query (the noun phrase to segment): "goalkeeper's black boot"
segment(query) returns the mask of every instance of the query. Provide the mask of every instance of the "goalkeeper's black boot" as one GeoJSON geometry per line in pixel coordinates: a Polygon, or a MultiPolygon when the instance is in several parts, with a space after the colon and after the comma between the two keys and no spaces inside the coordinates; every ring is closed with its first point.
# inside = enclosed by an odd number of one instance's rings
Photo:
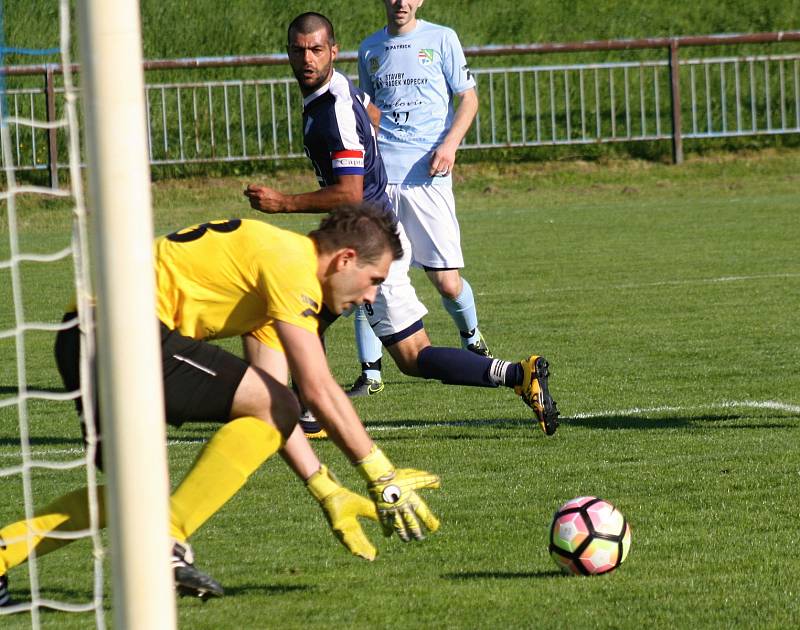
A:
{"type": "Polygon", "coordinates": [[[8,589],[8,579],[6,574],[0,576],[0,607],[9,606],[14,603],[11,598],[10,593],[8,589]]]}
{"type": "Polygon", "coordinates": [[[224,595],[223,587],[215,580],[195,567],[193,563],[193,555],[190,545],[185,542],[174,541],[172,553],[172,565],[176,590],[180,596],[198,597],[204,601],[212,597],[220,597],[224,595]]]}
{"type": "Polygon", "coordinates": [[[549,364],[544,357],[533,355],[520,362],[524,373],[523,383],[519,386],[515,387],[515,391],[529,407],[533,409],[540,427],[546,435],[553,435],[559,425],[558,420],[559,413],[555,402],[550,395],[548,386],[549,364]]]}

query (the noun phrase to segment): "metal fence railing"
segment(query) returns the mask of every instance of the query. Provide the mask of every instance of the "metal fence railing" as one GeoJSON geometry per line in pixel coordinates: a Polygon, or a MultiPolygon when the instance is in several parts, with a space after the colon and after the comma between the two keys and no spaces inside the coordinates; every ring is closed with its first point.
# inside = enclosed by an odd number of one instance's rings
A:
{"type": "MultiPolygon", "coordinates": [[[[560,53],[659,48],[669,51],[668,58],[584,63],[490,67],[471,62],[480,102],[478,117],[463,142],[464,149],[482,149],[671,140],[675,162],[683,160],[682,140],[800,133],[800,53],[678,58],[679,47],[747,43],[800,42],[800,32],[744,35],[470,48],[466,50],[469,57],[481,58],[549,52],[560,53]]],[[[146,88],[148,143],[152,165],[291,158],[303,156],[301,120],[302,100],[294,79],[288,76],[265,79],[210,80],[149,83],[146,88]]],[[[45,79],[40,87],[11,87],[6,94],[15,166],[20,170],[49,169],[52,184],[57,185],[58,169],[66,166],[66,145],[51,123],[63,114],[63,91],[55,84],[55,66],[29,66],[2,69],[9,75],[42,74],[45,79]]],[[[259,57],[153,61],[145,63],[148,70],[285,65],[285,55],[268,55],[259,57]]],[[[355,53],[341,53],[339,61],[353,61],[355,53]]]]}
{"type": "Polygon", "coordinates": [[[728,137],[746,135],[798,133],[800,129],[800,55],[754,56],[682,61],[682,67],[688,68],[689,100],[685,105],[690,122],[682,133],[687,138],[728,137]]]}
{"type": "Polygon", "coordinates": [[[666,61],[646,61],[482,69],[475,69],[481,106],[470,133],[465,140],[465,147],[476,148],[585,144],[603,142],[654,140],[671,138],[669,111],[669,69],[666,61]]]}
{"type": "MultiPolygon", "coordinates": [[[[464,148],[480,148],[668,140],[673,137],[669,61],[655,61],[481,69],[475,70],[482,107],[466,140],[464,148]]],[[[800,54],[774,56],[748,56],[681,60],[679,78],[682,97],[680,102],[681,136],[690,139],[729,137],[751,135],[800,133],[800,54]]]]}

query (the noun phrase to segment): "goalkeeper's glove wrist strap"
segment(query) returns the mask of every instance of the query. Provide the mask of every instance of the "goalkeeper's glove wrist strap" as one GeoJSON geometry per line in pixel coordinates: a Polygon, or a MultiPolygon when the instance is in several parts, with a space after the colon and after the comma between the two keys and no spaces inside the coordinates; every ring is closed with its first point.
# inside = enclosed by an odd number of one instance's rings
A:
{"type": "Polygon", "coordinates": [[[364,480],[369,483],[381,480],[388,480],[394,475],[395,469],[389,460],[377,446],[373,445],[368,455],[362,460],[355,465],[364,480]]]}
{"type": "Polygon", "coordinates": [[[342,486],[327,466],[321,465],[320,469],[309,478],[305,483],[307,488],[310,493],[318,502],[321,502],[342,486]]]}

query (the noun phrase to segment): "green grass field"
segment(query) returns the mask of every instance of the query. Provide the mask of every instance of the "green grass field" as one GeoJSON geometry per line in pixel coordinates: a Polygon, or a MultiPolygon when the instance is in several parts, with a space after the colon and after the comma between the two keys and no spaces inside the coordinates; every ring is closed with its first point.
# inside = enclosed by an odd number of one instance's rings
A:
{"type": "MultiPolygon", "coordinates": [[[[624,4],[607,0],[578,0],[556,3],[545,0],[498,0],[488,3],[477,0],[430,0],[420,9],[419,16],[429,21],[446,24],[456,29],[465,45],[582,41],[586,40],[789,30],[800,28],[800,0],[701,0],[671,3],[667,11],[660,0],[629,0],[624,4]]],[[[141,7],[144,54],[146,58],[240,55],[283,52],[287,23],[304,11],[322,11],[334,24],[342,50],[356,50],[361,39],[384,25],[385,12],[382,0],[363,1],[333,0],[312,3],[307,0],[286,0],[266,3],[262,0],[239,0],[221,5],[213,0],[176,0],[166,3],[155,0],[141,0],[141,7]]],[[[4,0],[7,43],[12,46],[50,48],[58,45],[58,3],[51,0],[4,0]]],[[[9,63],[33,63],[30,58],[10,53],[9,63]]]]}
{"type": "MultiPolygon", "coordinates": [[[[382,538],[376,525],[365,526],[381,552],[374,564],[352,559],[332,537],[318,508],[279,458],[269,462],[193,539],[199,565],[225,584],[226,597],[209,603],[179,599],[178,610],[182,628],[579,628],[782,628],[800,625],[797,506],[800,502],[800,281],[798,200],[800,153],[786,151],[695,160],[677,167],[635,161],[531,165],[469,164],[457,172],[457,197],[469,279],[476,292],[483,329],[496,355],[516,359],[535,351],[551,359],[551,389],[563,414],[563,425],[551,439],[532,426],[527,408],[508,391],[461,388],[406,378],[388,364],[385,393],[356,403],[372,436],[398,465],[426,468],[442,475],[442,489],[424,495],[443,522],[441,530],[420,544],[382,538]],[[601,495],[621,509],[633,527],[632,553],[618,572],[598,578],[563,578],[547,554],[547,530],[554,509],[565,500],[584,494],[601,495]]],[[[155,191],[157,232],[211,218],[249,214],[241,196],[243,179],[160,181],[155,191]]],[[[30,402],[32,448],[37,457],[62,461],[79,455],[79,431],[69,402],[30,402]]],[[[85,541],[39,560],[43,598],[89,602],[92,590],[90,546],[85,541]]],[[[56,321],[70,296],[69,263],[23,264],[24,312],[29,321],[56,321]]],[[[23,199],[19,205],[23,251],[51,251],[67,244],[69,215],[64,204],[23,199]]],[[[25,334],[28,387],[59,390],[47,333],[25,334]]],[[[351,321],[334,325],[328,339],[331,368],[343,384],[357,373],[351,321]]],[[[170,432],[173,482],[177,481],[214,426],[201,425],[170,432]]],[[[435,344],[455,345],[457,336],[426,279],[416,274],[417,289],[431,311],[425,322],[435,344]]],[[[81,484],[79,472],[34,471],[34,491],[39,504],[81,484]]],[[[0,469],[20,463],[16,408],[0,407],[0,469]]],[[[18,389],[13,339],[0,339],[0,403],[18,389]]],[[[0,524],[19,518],[23,509],[19,477],[1,479],[0,524]]],[[[320,443],[319,454],[351,488],[364,490],[356,474],[330,443],[320,443]]],[[[42,613],[43,628],[91,628],[92,614],[42,613]]],[[[0,331],[12,326],[10,274],[0,269],[0,331]]],[[[278,187],[302,190],[315,186],[312,175],[278,175],[278,187]]],[[[12,591],[23,600],[31,594],[24,565],[10,572],[12,591]]],[[[278,223],[306,231],[317,222],[313,217],[281,218],[278,223]]],[[[3,628],[30,628],[30,616],[0,617],[3,628]]],[[[7,221],[1,220],[0,260],[8,257],[7,221]]]]}

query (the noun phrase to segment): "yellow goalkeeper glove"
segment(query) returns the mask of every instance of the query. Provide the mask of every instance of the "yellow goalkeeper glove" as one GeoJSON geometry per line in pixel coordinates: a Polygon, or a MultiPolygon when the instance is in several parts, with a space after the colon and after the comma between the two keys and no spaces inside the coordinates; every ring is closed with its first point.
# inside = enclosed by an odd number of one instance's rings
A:
{"type": "Polygon", "coordinates": [[[366,498],[354,493],[342,486],[327,466],[322,465],[320,469],[306,481],[306,486],[311,494],[319,503],[334,534],[352,554],[371,561],[375,559],[377,551],[364,533],[357,519],[359,516],[377,521],[378,518],[374,504],[366,498]]]}
{"type": "Polygon", "coordinates": [[[411,469],[396,469],[380,450],[374,445],[368,456],[356,465],[363,478],[367,481],[369,492],[375,503],[385,536],[390,536],[394,531],[405,542],[415,539],[420,540],[424,538],[420,520],[432,534],[439,528],[439,521],[415,491],[421,488],[440,488],[440,480],[438,476],[427,472],[411,469]]]}

